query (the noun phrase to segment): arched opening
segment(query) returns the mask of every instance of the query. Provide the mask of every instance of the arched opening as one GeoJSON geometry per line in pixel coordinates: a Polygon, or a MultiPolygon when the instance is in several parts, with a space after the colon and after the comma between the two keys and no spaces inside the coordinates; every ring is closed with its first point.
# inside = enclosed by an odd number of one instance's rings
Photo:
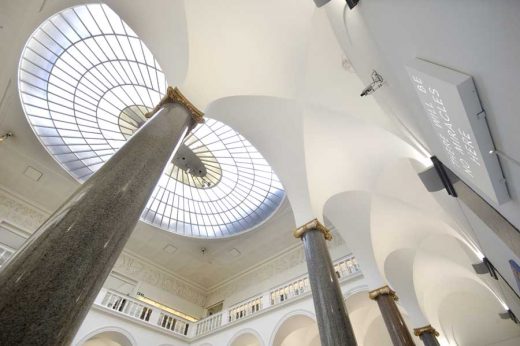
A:
{"type": "Polygon", "coordinates": [[[320,346],[319,332],[317,324],[310,316],[299,314],[291,316],[284,320],[282,324],[278,328],[275,333],[272,345],[275,346],[320,346]]]}
{"type": "Polygon", "coordinates": [[[499,317],[499,313],[503,313],[507,308],[500,297],[501,292],[486,284],[486,276],[477,276],[471,266],[478,259],[467,244],[459,239],[448,235],[434,235],[423,241],[414,262],[414,284],[419,295],[419,303],[431,322],[440,327],[441,337],[452,344],[471,345],[483,345],[500,344],[506,340],[511,344],[517,344],[520,337],[520,332],[517,326],[509,320],[504,320],[499,317]]]}
{"type": "Polygon", "coordinates": [[[130,338],[122,333],[115,331],[105,331],[94,335],[88,338],[84,343],[80,344],[80,346],[134,346],[130,338]]]}
{"type": "Polygon", "coordinates": [[[230,344],[230,346],[263,346],[258,336],[251,332],[245,332],[234,338],[230,344]]]}

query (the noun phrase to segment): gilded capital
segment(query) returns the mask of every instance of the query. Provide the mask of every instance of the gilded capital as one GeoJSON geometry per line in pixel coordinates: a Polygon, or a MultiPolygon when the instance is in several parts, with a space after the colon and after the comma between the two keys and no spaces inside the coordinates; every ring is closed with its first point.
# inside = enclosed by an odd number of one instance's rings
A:
{"type": "Polygon", "coordinates": [[[439,336],[439,334],[431,325],[427,325],[419,328],[415,328],[414,331],[414,335],[419,337],[423,334],[425,333],[429,333],[437,337],[439,336]]]}
{"type": "Polygon", "coordinates": [[[149,112],[145,114],[145,118],[149,118],[163,106],[169,103],[175,103],[179,104],[183,106],[187,109],[195,123],[204,123],[203,113],[194,106],[180,91],[177,87],[173,88],[174,87],[168,86],[166,94],[161,100],[156,107],[149,112]]]}
{"type": "Polygon", "coordinates": [[[294,237],[299,238],[300,238],[308,231],[313,230],[317,230],[323,233],[325,239],[328,240],[332,240],[332,233],[316,219],[314,219],[294,230],[293,233],[294,237]]]}
{"type": "Polygon", "coordinates": [[[395,292],[388,286],[386,285],[369,292],[369,298],[373,300],[377,300],[377,298],[381,295],[387,295],[391,297],[397,302],[398,298],[395,292]]]}

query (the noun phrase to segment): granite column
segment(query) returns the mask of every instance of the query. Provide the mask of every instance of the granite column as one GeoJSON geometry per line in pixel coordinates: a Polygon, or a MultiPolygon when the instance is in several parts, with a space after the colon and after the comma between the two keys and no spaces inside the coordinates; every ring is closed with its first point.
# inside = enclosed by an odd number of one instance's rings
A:
{"type": "Polygon", "coordinates": [[[369,292],[369,297],[377,302],[381,312],[384,321],[390,335],[392,341],[395,346],[410,346],[415,344],[403,318],[395,302],[398,299],[394,291],[387,286],[382,287],[369,292]]]}
{"type": "Polygon", "coordinates": [[[437,339],[439,335],[439,333],[430,325],[428,325],[423,327],[417,328],[414,329],[414,335],[418,336],[423,342],[425,346],[438,346],[440,345],[437,339]]]}
{"type": "Polygon", "coordinates": [[[157,107],[150,113],[151,119],[108,161],[90,178],[46,221],[33,234],[0,273],[0,327],[1,343],[7,345],[69,345],[133,230],[165,166],[186,135],[196,123],[203,121],[202,114],[176,89],[168,88],[168,93],[157,107]]]}
{"type": "Polygon", "coordinates": [[[346,309],[343,297],[325,240],[333,239],[331,233],[315,219],[295,230],[294,236],[302,239],[303,243],[308,272],[318,325],[321,343],[324,346],[353,346],[357,345],[351,324],[346,309]]]}

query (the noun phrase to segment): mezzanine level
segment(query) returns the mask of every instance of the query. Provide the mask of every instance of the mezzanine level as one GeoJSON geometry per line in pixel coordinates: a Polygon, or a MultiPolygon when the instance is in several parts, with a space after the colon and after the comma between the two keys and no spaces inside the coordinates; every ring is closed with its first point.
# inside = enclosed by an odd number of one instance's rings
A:
{"type": "MultiPolygon", "coordinates": [[[[136,298],[125,295],[112,290],[102,289],[95,301],[93,309],[145,326],[187,342],[203,338],[222,329],[236,325],[282,307],[288,304],[310,296],[311,292],[307,275],[302,275],[249,298],[226,308],[222,311],[194,322],[175,315],[163,309],[148,304],[136,298]]],[[[354,256],[349,255],[334,262],[334,266],[339,279],[340,284],[361,275],[359,267],[354,256]]]]}

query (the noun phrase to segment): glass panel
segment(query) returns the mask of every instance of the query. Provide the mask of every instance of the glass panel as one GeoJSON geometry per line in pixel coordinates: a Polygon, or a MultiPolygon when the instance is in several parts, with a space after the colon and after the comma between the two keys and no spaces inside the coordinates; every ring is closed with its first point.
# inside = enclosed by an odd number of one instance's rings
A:
{"type": "MultiPolygon", "coordinates": [[[[34,131],[49,152],[76,179],[82,183],[101,167],[146,121],[144,115],[158,103],[166,91],[167,81],[152,53],[130,28],[105,4],[79,5],[54,15],[37,29],[26,44],[21,60],[19,77],[20,92],[25,113],[34,131]]],[[[202,177],[172,163],[167,165],[142,215],[142,219],[158,227],[189,236],[210,238],[230,236],[253,227],[272,215],[281,204],[285,195],[282,185],[262,155],[243,137],[225,124],[208,118],[205,124],[198,124],[183,142],[206,168],[206,174],[202,177]]]]}

